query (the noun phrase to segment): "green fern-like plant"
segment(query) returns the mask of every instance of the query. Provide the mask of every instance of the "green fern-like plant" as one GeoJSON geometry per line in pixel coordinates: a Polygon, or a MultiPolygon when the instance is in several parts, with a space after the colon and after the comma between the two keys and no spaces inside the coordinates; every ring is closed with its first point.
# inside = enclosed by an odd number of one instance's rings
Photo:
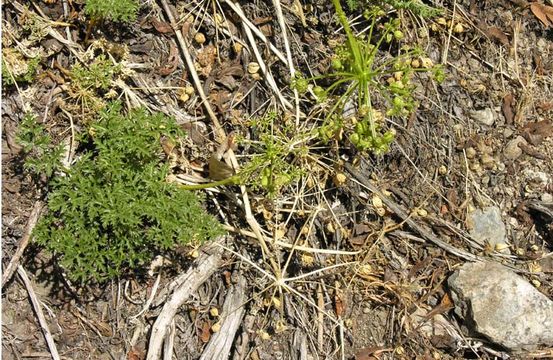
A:
{"type": "Polygon", "coordinates": [[[16,140],[22,147],[22,151],[25,158],[24,169],[36,176],[40,175],[44,175],[49,178],[58,170],[62,168],[61,160],[63,155],[64,149],[62,145],[54,145],[50,136],[47,132],[45,126],[39,123],[35,115],[29,112],[21,120],[17,134],[16,140]]]}
{"type": "Polygon", "coordinates": [[[160,140],[163,135],[174,139],[183,135],[176,123],[162,114],[151,115],[144,110],[134,110],[127,115],[121,114],[121,104],[113,103],[101,112],[99,120],[92,125],[82,141],[85,151],[80,154],[80,159],[62,176],[55,177],[51,182],[51,191],[48,196],[48,213],[39,222],[34,231],[36,241],[54,253],[71,278],[83,282],[91,279],[102,281],[123,274],[129,270],[140,267],[153,257],[156,252],[168,251],[178,245],[196,245],[223,233],[216,220],[205,212],[197,195],[167,182],[168,166],[160,162],[161,147],[160,140]]]}
{"type": "Polygon", "coordinates": [[[84,9],[86,14],[96,21],[106,19],[117,22],[126,22],[128,23],[136,20],[138,9],[139,11],[139,3],[135,0],[87,0],[84,9]]]}
{"type": "Polygon", "coordinates": [[[350,10],[357,10],[364,9],[375,6],[383,6],[387,5],[392,7],[398,10],[408,10],[415,14],[420,16],[424,18],[430,18],[438,15],[442,13],[441,10],[428,5],[419,0],[381,0],[377,1],[371,0],[346,0],[346,4],[350,10]]]}

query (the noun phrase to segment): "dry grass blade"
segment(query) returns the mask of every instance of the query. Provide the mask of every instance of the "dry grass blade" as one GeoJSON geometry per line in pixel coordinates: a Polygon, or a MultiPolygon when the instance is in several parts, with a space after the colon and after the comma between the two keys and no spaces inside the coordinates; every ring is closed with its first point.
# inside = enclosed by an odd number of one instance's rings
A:
{"type": "MultiPolygon", "coordinates": [[[[284,43],[290,73],[290,77],[294,78],[296,73],[293,61],[288,38],[286,25],[282,11],[280,0],[273,0],[273,4],[275,8],[284,43]]],[[[300,113],[299,102],[299,95],[297,89],[293,89],[295,102],[296,126],[299,126],[300,113]]]]}
{"type": "Polygon", "coordinates": [[[165,0],[160,0],[166,15],[173,29],[175,29],[175,34],[182,52],[184,55],[187,66],[193,79],[194,85],[210,118],[213,123],[216,137],[219,143],[221,143],[225,140],[226,136],[225,132],[211,106],[203,89],[203,86],[195,68],[194,62],[189,50],[190,45],[178,28],[177,23],[171,9],[165,0]]]}
{"type": "Polygon", "coordinates": [[[227,5],[238,15],[244,24],[260,38],[263,43],[266,43],[273,52],[284,64],[288,63],[286,58],[278,48],[276,48],[273,44],[269,42],[267,38],[252,22],[248,20],[241,8],[235,3],[231,0],[224,0],[227,5]]]}

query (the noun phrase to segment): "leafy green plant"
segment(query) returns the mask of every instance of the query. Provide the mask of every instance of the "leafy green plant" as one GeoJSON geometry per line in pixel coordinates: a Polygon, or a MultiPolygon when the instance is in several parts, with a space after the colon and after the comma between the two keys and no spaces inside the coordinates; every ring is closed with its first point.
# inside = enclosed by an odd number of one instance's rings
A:
{"type": "Polygon", "coordinates": [[[91,279],[102,281],[119,275],[130,269],[137,268],[153,257],[154,252],[171,250],[175,245],[195,245],[219,235],[222,231],[216,220],[204,211],[197,196],[166,181],[169,170],[168,165],[160,163],[161,146],[160,139],[164,136],[174,139],[183,135],[176,123],[162,114],[149,114],[144,110],[135,110],[123,116],[120,103],[113,103],[101,112],[99,120],[93,124],[82,140],[83,151],[76,163],[67,170],[65,176],[55,176],[51,182],[52,191],[48,194],[48,213],[37,224],[34,233],[37,242],[56,254],[61,265],[73,280],[85,281],[91,279]]]}
{"type": "Polygon", "coordinates": [[[64,149],[62,145],[54,145],[51,138],[43,125],[38,122],[35,116],[31,113],[27,113],[23,118],[19,126],[16,140],[23,148],[23,152],[25,157],[24,168],[35,175],[45,174],[48,178],[53,175],[55,171],[62,168],[61,160],[64,149]]]}
{"type": "Polygon", "coordinates": [[[80,88],[85,89],[91,89],[107,91],[110,87],[112,80],[121,72],[121,65],[116,65],[103,54],[99,54],[88,67],[85,67],[79,63],[74,65],[71,71],[71,78],[74,84],[80,88]]]}
{"type": "Polygon", "coordinates": [[[293,162],[307,151],[305,144],[308,135],[299,132],[292,124],[276,126],[275,123],[278,119],[277,113],[273,112],[269,112],[264,116],[253,119],[250,124],[258,135],[258,141],[249,141],[252,148],[253,154],[243,171],[243,176],[249,179],[253,188],[261,189],[266,191],[270,197],[276,196],[283,187],[298,179],[302,174],[301,167],[293,162]]]}
{"type": "Polygon", "coordinates": [[[134,0],[87,0],[84,9],[86,14],[96,21],[107,19],[113,21],[130,22],[135,21],[139,7],[138,1],[134,0]]]}
{"type": "Polygon", "coordinates": [[[332,65],[334,72],[309,79],[295,78],[292,85],[301,90],[306,88],[308,81],[315,81],[325,79],[333,79],[331,85],[326,88],[315,86],[313,91],[318,100],[323,101],[331,97],[333,104],[328,112],[324,124],[318,129],[323,142],[333,138],[336,132],[346,129],[350,140],[360,151],[386,152],[394,138],[394,131],[384,129],[384,116],[379,116],[380,112],[375,110],[375,102],[379,108],[385,108],[385,116],[406,116],[415,108],[416,103],[413,97],[414,87],[410,81],[415,72],[432,70],[438,74],[440,68],[427,66],[413,66],[412,62],[423,55],[419,49],[400,48],[396,56],[379,57],[379,50],[386,44],[403,39],[399,19],[392,19],[381,23],[384,14],[378,7],[364,13],[371,24],[368,36],[355,36],[350,26],[339,0],[332,0],[340,23],[346,32],[347,40],[344,46],[338,46],[332,65]],[[357,104],[356,117],[349,121],[342,116],[346,104],[355,100],[357,104]]]}

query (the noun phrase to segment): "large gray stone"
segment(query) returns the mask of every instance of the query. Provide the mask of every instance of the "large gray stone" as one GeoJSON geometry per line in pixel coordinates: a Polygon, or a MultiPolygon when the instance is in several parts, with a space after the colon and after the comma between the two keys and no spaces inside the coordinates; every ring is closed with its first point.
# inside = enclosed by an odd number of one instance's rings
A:
{"type": "Polygon", "coordinates": [[[465,324],[469,330],[482,335],[497,344],[511,350],[531,350],[540,345],[553,346],[553,302],[535,288],[523,278],[500,264],[489,262],[482,263],[467,263],[460,267],[448,280],[452,298],[455,304],[455,312],[465,320],[465,324]]]}

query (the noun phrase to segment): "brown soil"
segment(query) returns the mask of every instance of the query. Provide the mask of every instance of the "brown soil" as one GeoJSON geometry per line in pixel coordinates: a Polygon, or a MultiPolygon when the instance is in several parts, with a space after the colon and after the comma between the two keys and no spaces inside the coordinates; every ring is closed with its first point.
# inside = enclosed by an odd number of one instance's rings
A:
{"type": "MultiPolygon", "coordinates": [[[[416,78],[418,108],[411,117],[390,120],[398,136],[386,155],[360,154],[345,140],[326,147],[309,149],[312,161],[294,162],[304,167],[304,175],[271,200],[261,190],[247,189],[255,219],[271,238],[299,240],[296,245],[331,251],[327,253],[296,252],[271,241],[269,255],[287,269],[288,287],[281,294],[264,272],[272,270],[246,220],[238,187],[230,186],[218,193],[206,193],[214,214],[235,230],[221,242],[226,248],[219,269],[179,308],[174,320],[174,358],[199,359],[214,334],[213,325],[225,320],[213,314],[213,308],[221,310],[229,290],[245,277],[246,302],[234,305],[245,310],[237,333],[233,336],[232,359],[441,359],[545,356],[547,350],[508,355],[482,339],[468,336],[453,313],[445,282],[455,267],[469,260],[463,254],[493,258],[523,271],[546,296],[553,297],[553,241],[552,220],[539,206],[548,206],[553,192],[553,27],[544,25],[525,1],[433,2],[444,14],[433,19],[424,19],[405,10],[391,15],[401,17],[405,43],[420,46],[435,64],[443,64],[447,79],[440,85],[424,74],[416,78]],[[470,242],[467,214],[476,208],[494,205],[500,207],[512,256],[502,256],[496,250],[470,242]],[[440,315],[463,340],[422,327],[420,319],[426,315],[435,321],[440,315]],[[419,225],[415,228],[379,199],[362,182],[372,184],[419,225]],[[416,229],[423,229],[461,252],[461,256],[436,245],[416,229]],[[486,109],[494,117],[488,125],[481,120],[486,109]],[[516,147],[517,136],[525,141],[516,147]]],[[[31,3],[9,2],[3,5],[3,50],[19,47],[42,56],[35,80],[3,87],[2,116],[2,268],[6,269],[24,237],[32,208],[48,198],[44,179],[33,177],[23,169],[24,155],[15,137],[25,109],[32,109],[58,142],[68,138],[70,112],[78,129],[85,129],[88,115],[69,92],[70,80],[65,73],[90,46],[111,46],[112,53],[125,48],[128,67],[134,71],[115,92],[128,105],[141,104],[174,117],[190,134],[184,153],[185,159],[175,172],[206,177],[207,162],[217,148],[217,129],[205,109],[197,90],[184,98],[184,88],[194,83],[161,2],[144,2],[137,20],[129,25],[99,24],[85,41],[88,22],[78,1],[44,0],[31,3]],[[30,14],[39,15],[47,26],[42,30],[26,28],[30,14]]],[[[279,95],[295,106],[288,66],[267,46],[269,42],[286,55],[284,41],[273,3],[241,2],[245,16],[267,37],[267,43],[255,38],[261,55],[276,81],[280,95],[260,76],[251,75],[247,66],[257,61],[239,15],[225,2],[175,2],[170,9],[182,21],[191,10],[196,21],[180,23],[207,98],[224,132],[255,140],[258,135],[247,119],[274,110],[282,123],[295,120],[295,110],[283,108],[279,95]],[[194,36],[202,32],[205,42],[194,36]]],[[[62,359],[145,359],[152,327],[166,299],[157,293],[151,306],[138,316],[154,288],[158,273],[146,278],[127,277],[104,284],[78,287],[70,283],[48,252],[31,242],[19,262],[29,276],[62,359]]],[[[334,43],[345,41],[330,1],[281,1],[294,65],[300,71],[316,75],[328,73],[334,43]]],[[[51,354],[20,275],[16,272],[2,290],[3,359],[50,358],[51,354]]],[[[299,132],[317,125],[318,103],[301,97],[299,132]]],[[[158,293],[178,276],[169,270],[160,272],[158,293]]],[[[252,150],[241,145],[234,151],[242,163],[252,150]]],[[[176,267],[181,274],[194,266],[191,258],[176,267]]],[[[353,28],[363,30],[362,20],[353,28]]]]}

